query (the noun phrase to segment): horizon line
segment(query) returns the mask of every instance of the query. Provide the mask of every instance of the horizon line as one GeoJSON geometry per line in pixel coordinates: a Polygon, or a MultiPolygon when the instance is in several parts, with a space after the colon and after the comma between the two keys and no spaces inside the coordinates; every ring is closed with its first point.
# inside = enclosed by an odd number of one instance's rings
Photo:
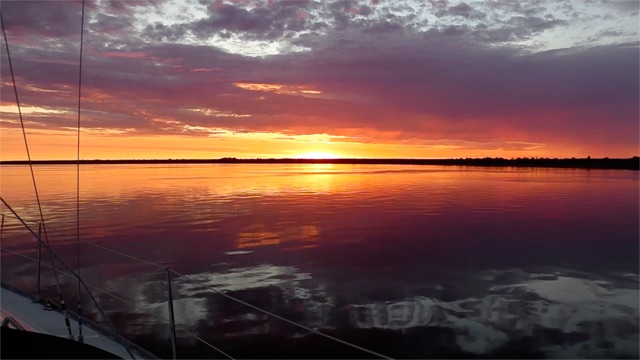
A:
{"type": "Polygon", "coordinates": [[[104,160],[100,159],[88,160],[30,160],[0,161],[0,165],[8,166],[33,165],[127,165],[162,164],[275,164],[283,165],[300,164],[373,165],[383,165],[396,166],[400,165],[435,166],[503,167],[540,168],[564,168],[624,170],[640,170],[640,160],[637,155],[630,158],[540,158],[536,157],[530,158],[465,158],[433,159],[389,158],[258,158],[244,158],[226,157],[213,159],[118,159],[104,160]]]}
{"type": "MultiPolygon", "coordinates": [[[[342,157],[321,158],[303,157],[232,157],[232,156],[216,158],[131,158],[109,159],[102,158],[86,159],[45,159],[31,160],[32,163],[45,162],[75,162],[120,161],[189,161],[244,161],[267,160],[311,161],[342,161],[346,160],[363,161],[372,161],[376,160],[385,161],[454,161],[479,160],[523,161],[548,160],[600,160],[604,161],[611,160],[630,160],[639,159],[639,155],[628,157],[619,157],[615,158],[611,157],[534,157],[472,157],[423,158],[413,157],[342,157]]],[[[21,160],[13,159],[11,160],[0,160],[0,164],[5,163],[30,163],[26,158],[21,160]]]]}

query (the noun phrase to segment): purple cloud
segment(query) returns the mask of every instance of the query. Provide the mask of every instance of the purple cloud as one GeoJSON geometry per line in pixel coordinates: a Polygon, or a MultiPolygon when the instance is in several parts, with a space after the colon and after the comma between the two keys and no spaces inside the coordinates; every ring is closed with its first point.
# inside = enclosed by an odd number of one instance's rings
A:
{"type": "MultiPolygon", "coordinates": [[[[171,24],[153,20],[141,23],[139,10],[161,9],[162,3],[112,2],[89,9],[90,21],[85,35],[84,114],[87,127],[119,129],[139,134],[203,136],[199,128],[211,129],[209,135],[224,129],[230,131],[346,134],[367,133],[357,141],[411,141],[459,143],[476,142],[507,149],[525,147],[535,143],[638,149],[639,70],[638,41],[629,41],[628,34],[638,29],[602,29],[594,32],[595,39],[616,38],[611,43],[541,50],[526,41],[542,41],[546,32],[571,26],[576,20],[565,16],[581,8],[551,10],[551,3],[489,2],[485,4],[432,1],[422,8],[411,3],[338,1],[328,3],[284,2],[244,5],[240,3],[206,2],[206,11],[200,18],[171,24]],[[283,47],[284,52],[257,57],[241,55],[243,41],[283,47]],[[238,39],[240,45],[225,42],[238,39]],[[496,14],[509,14],[498,19],[496,14]]],[[[27,105],[73,111],[75,103],[73,90],[77,79],[77,25],[79,9],[76,3],[49,3],[42,9],[10,2],[5,12],[22,101],[27,105]]],[[[66,128],[72,116],[32,114],[30,121],[52,128],[66,128]]],[[[12,90],[5,82],[0,90],[4,104],[12,102],[12,90]]],[[[2,77],[8,80],[8,70],[3,61],[2,77]]]]}

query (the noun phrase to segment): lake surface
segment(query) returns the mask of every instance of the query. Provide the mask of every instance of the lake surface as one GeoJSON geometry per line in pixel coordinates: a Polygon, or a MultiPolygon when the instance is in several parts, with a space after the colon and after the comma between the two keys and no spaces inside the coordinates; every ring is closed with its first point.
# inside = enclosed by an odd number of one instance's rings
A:
{"type": "MultiPolygon", "coordinates": [[[[170,356],[167,303],[166,265],[185,276],[172,275],[180,357],[210,358],[219,355],[194,339],[187,331],[197,335],[235,357],[372,358],[370,354],[318,336],[224,297],[221,292],[296,322],[391,357],[515,357],[588,358],[638,357],[639,203],[638,171],[614,170],[345,165],[89,165],[81,167],[80,213],[81,225],[81,274],[85,281],[109,293],[94,291],[94,295],[124,336],[163,356],[170,356]],[[159,265],[145,264],[100,247],[121,252],[159,265]]],[[[51,247],[76,270],[76,166],[34,166],[51,247]]],[[[35,258],[36,242],[16,220],[6,216],[2,237],[2,260],[2,281],[30,292],[35,292],[35,263],[16,254],[35,258]]],[[[1,195],[24,219],[39,220],[37,207],[28,166],[4,166],[0,169],[1,195]]],[[[62,276],[66,302],[75,311],[77,283],[62,276]]],[[[44,296],[56,297],[52,270],[43,268],[42,289],[44,296]]],[[[86,316],[100,322],[101,318],[85,294],[82,306],[86,316]]]]}

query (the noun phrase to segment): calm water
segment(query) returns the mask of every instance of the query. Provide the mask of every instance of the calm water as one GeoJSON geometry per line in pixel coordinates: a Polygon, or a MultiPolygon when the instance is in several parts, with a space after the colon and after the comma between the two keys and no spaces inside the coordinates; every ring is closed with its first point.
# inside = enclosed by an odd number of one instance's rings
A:
{"type": "MultiPolygon", "coordinates": [[[[629,171],[402,166],[310,165],[215,165],[104,165],[81,167],[81,239],[81,272],[86,281],[110,293],[94,293],[124,335],[161,355],[167,355],[169,328],[159,317],[168,317],[166,274],[160,269],[96,247],[87,241],[175,269],[187,277],[173,277],[177,324],[238,357],[372,357],[337,343],[315,336],[215,294],[213,288],[300,323],[393,357],[505,356],[566,357],[638,357],[639,172],[629,171]]],[[[76,268],[75,216],[75,166],[36,166],[36,176],[52,248],[76,268]]],[[[3,166],[0,174],[2,196],[22,217],[37,221],[38,212],[27,166],[3,166]]],[[[22,257],[2,251],[2,280],[31,292],[35,290],[35,265],[22,257]]],[[[16,221],[6,217],[1,247],[34,258],[36,243],[16,221]]],[[[211,358],[216,355],[179,330],[179,356],[211,358]]],[[[44,271],[42,284],[45,295],[55,297],[52,271],[44,271]]],[[[68,303],[74,304],[76,283],[64,278],[68,303]]],[[[95,320],[101,320],[88,300],[82,308],[95,320]]]]}

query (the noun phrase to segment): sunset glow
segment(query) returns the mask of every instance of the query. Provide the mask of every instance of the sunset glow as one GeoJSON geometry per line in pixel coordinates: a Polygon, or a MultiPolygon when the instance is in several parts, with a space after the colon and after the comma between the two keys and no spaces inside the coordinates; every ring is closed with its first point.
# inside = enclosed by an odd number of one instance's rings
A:
{"type": "Polygon", "coordinates": [[[335,159],[340,157],[336,155],[331,153],[325,152],[315,152],[311,151],[313,152],[308,152],[301,155],[296,158],[307,159],[335,159]]]}
{"type": "MultiPolygon", "coordinates": [[[[414,158],[503,157],[629,157],[638,155],[639,64],[638,1],[575,2],[571,3],[515,1],[352,1],[342,2],[254,1],[178,2],[167,0],[152,2],[89,2],[85,15],[81,126],[81,159],[265,157],[333,158],[337,157],[414,158]]],[[[32,159],[75,159],[80,1],[5,1],[2,8],[32,159]]],[[[0,160],[18,160],[27,158],[4,45],[1,64],[0,160]]]]}
{"type": "Polygon", "coordinates": [[[83,328],[108,325],[119,341],[96,348],[23,347],[17,340],[9,350],[23,358],[65,357],[59,350],[121,358],[294,358],[360,359],[503,358],[640,359],[640,90],[640,0],[0,0],[0,222],[2,290],[27,319],[36,319],[19,302],[37,298],[47,311],[71,304],[77,317],[51,334],[82,342],[83,328]]]}

